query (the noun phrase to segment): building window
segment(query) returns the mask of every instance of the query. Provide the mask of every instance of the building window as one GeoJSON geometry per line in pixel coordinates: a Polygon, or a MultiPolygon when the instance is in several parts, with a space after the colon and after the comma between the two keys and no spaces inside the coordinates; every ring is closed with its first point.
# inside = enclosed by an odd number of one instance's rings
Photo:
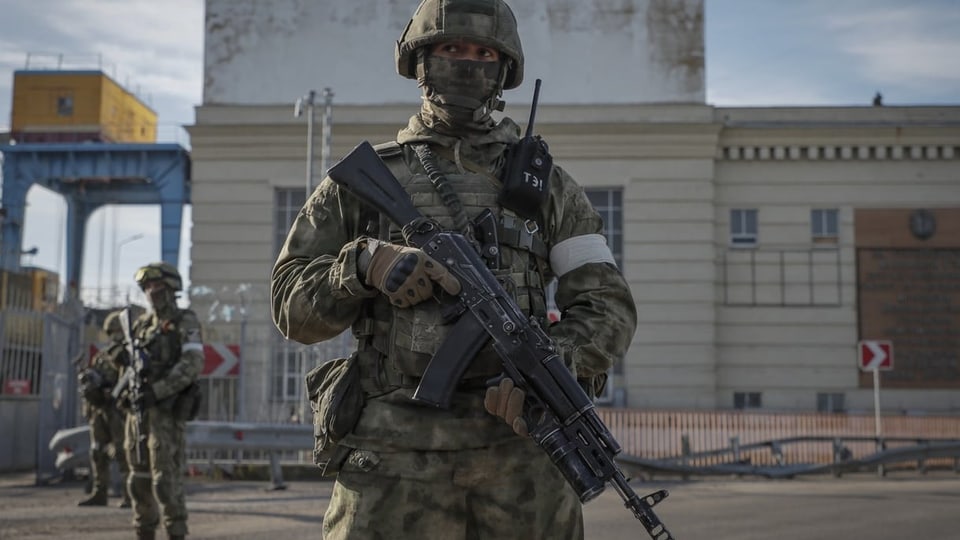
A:
{"type": "Polygon", "coordinates": [[[839,235],[838,218],[839,211],[836,209],[813,209],[811,212],[811,230],[813,243],[818,244],[837,244],[839,235]]]}
{"type": "Polygon", "coordinates": [[[622,260],[623,254],[623,203],[622,188],[614,189],[585,189],[586,195],[595,209],[600,215],[604,223],[603,231],[618,267],[623,268],[622,260]]]}
{"type": "Polygon", "coordinates": [[[762,394],[759,392],[734,392],[734,408],[739,410],[748,409],[759,409],[762,405],[762,394]]]}
{"type": "Polygon", "coordinates": [[[285,402],[299,402],[301,398],[302,381],[304,374],[303,370],[304,364],[305,348],[301,345],[284,340],[278,335],[278,342],[274,348],[273,381],[273,398],[278,401],[285,402]]]}
{"type": "Polygon", "coordinates": [[[57,111],[58,116],[73,116],[74,102],[72,95],[64,95],[62,96],[58,96],[56,101],[57,111]]]}
{"type": "Polygon", "coordinates": [[[275,244],[274,253],[277,254],[285,242],[289,230],[300,210],[306,201],[305,188],[300,187],[298,188],[277,188],[275,191],[275,244]]]}
{"type": "Polygon", "coordinates": [[[753,247],[757,245],[758,229],[757,209],[730,209],[730,241],[732,246],[737,247],[753,247]]]}
{"type": "Polygon", "coordinates": [[[841,413],[845,411],[844,393],[817,393],[817,411],[823,413],[841,413]]]}

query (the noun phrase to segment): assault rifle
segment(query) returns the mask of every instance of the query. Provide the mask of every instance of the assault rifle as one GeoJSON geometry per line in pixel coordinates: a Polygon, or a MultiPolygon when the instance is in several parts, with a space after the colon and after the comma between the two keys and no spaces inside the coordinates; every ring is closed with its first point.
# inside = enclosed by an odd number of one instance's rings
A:
{"type": "Polygon", "coordinates": [[[135,418],[134,433],[137,463],[143,463],[143,458],[147,453],[147,432],[145,422],[145,411],[143,406],[142,395],[147,382],[146,378],[148,373],[149,361],[147,354],[135,342],[132,336],[132,328],[133,324],[131,308],[127,307],[121,312],[120,319],[124,337],[124,344],[128,357],[128,364],[124,372],[111,393],[115,401],[125,390],[128,394],[132,413],[135,418]]]}
{"type": "Polygon", "coordinates": [[[424,217],[370,144],[366,140],[327,172],[331,179],[401,227],[406,243],[421,249],[446,267],[462,284],[456,307],[460,314],[447,338],[430,361],[413,396],[418,402],[437,407],[448,408],[456,385],[479,349],[490,340],[503,363],[504,371],[525,393],[524,415],[532,438],[548,455],[584,504],[602,493],[608,480],[654,540],[672,540],[672,536],[652,509],[669,494],[664,489],[641,498],[633,491],[614,458],[622,449],[598,415],[591,400],[564,364],[553,342],[536,320],[525,315],[487,267],[474,245],[460,233],[441,230],[436,222],[424,217]]]}

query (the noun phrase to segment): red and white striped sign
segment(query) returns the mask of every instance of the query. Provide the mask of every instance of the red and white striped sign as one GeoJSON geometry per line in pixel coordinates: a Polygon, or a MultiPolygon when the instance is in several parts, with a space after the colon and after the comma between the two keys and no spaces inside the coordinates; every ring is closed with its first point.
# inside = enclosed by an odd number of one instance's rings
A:
{"type": "Polygon", "coordinates": [[[209,344],[204,344],[204,367],[201,376],[214,377],[239,376],[239,363],[240,349],[238,344],[211,343],[209,344]]]}
{"type": "Polygon", "coordinates": [[[861,371],[884,370],[893,370],[893,346],[891,341],[885,340],[861,340],[858,345],[858,363],[861,371]]]}
{"type": "MultiPolygon", "coordinates": [[[[204,365],[201,374],[202,377],[235,377],[239,375],[239,368],[240,348],[238,344],[213,343],[208,343],[203,345],[204,359],[204,365]]],[[[99,351],[102,345],[90,343],[89,348],[89,358],[93,358],[99,351]]]]}

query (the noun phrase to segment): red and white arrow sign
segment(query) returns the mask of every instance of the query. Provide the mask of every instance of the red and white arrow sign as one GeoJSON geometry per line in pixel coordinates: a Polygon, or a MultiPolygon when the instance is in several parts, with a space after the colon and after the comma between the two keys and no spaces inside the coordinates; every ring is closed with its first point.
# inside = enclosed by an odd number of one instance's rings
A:
{"type": "Polygon", "coordinates": [[[202,372],[202,376],[211,377],[237,376],[239,373],[239,345],[234,344],[216,343],[204,344],[204,358],[205,364],[202,372]]]}
{"type": "Polygon", "coordinates": [[[893,370],[893,346],[891,341],[879,340],[861,340],[858,345],[858,365],[862,371],[885,370],[893,370]]]}
{"type": "MultiPolygon", "coordinates": [[[[202,377],[234,377],[239,375],[239,367],[240,348],[238,344],[228,344],[227,343],[208,343],[203,345],[204,361],[204,365],[201,374],[202,377]]],[[[103,347],[108,345],[103,345],[91,343],[89,346],[89,358],[92,359],[99,351],[103,347]]]]}

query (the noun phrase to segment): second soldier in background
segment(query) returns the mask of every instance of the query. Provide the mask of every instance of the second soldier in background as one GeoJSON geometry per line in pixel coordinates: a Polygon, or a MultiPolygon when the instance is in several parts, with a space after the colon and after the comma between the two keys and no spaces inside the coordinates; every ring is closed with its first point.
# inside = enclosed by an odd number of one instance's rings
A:
{"type": "Polygon", "coordinates": [[[116,459],[121,477],[123,494],[120,507],[130,508],[130,498],[126,488],[128,469],[124,448],[124,415],[117,407],[112,391],[118,380],[118,365],[125,365],[127,361],[123,331],[120,320],[120,310],[106,315],[102,328],[110,343],[92,359],[89,367],[79,373],[79,386],[83,403],[83,415],[88,421],[90,429],[90,455],[93,490],[90,497],[79,502],[79,506],[103,506],[107,505],[110,482],[110,465],[112,460],[116,459]]]}

